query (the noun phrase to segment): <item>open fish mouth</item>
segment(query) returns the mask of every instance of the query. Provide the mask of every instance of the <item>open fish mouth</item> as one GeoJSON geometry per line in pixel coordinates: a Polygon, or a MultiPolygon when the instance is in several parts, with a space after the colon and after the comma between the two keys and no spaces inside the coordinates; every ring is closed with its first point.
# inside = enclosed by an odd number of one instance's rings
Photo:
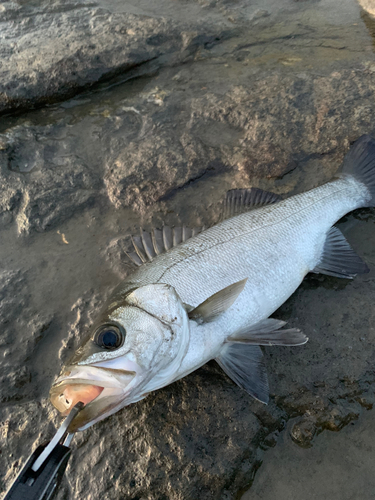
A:
{"type": "Polygon", "coordinates": [[[80,401],[84,403],[84,407],[73,420],[70,425],[68,431],[73,432],[84,429],[121,408],[123,402],[128,392],[127,388],[134,379],[135,373],[121,370],[117,370],[107,369],[89,366],[79,366],[77,367],[67,368],[52,387],[50,391],[50,400],[57,410],[64,416],[68,415],[71,409],[80,401]]]}
{"type": "Polygon", "coordinates": [[[55,394],[51,394],[51,400],[56,409],[65,416],[69,414],[70,410],[79,402],[83,402],[85,406],[90,403],[98,397],[103,392],[104,388],[99,386],[86,383],[82,384],[77,381],[73,381],[73,383],[62,383],[60,386],[54,387],[55,394]]]}

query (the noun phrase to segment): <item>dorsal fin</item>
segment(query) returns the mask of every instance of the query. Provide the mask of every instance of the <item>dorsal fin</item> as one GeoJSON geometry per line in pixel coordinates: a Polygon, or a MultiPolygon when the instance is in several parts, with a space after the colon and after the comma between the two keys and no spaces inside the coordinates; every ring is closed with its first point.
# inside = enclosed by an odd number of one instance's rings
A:
{"type": "Polygon", "coordinates": [[[132,249],[125,252],[131,261],[138,266],[140,266],[144,263],[152,261],[156,256],[166,252],[170,249],[189,239],[204,230],[204,227],[200,228],[188,228],[185,226],[172,228],[164,225],[162,229],[153,228],[150,233],[141,229],[140,236],[131,237],[132,249]]]}
{"type": "MultiPolygon", "coordinates": [[[[153,228],[149,233],[141,229],[139,236],[135,236],[131,238],[132,248],[125,252],[128,257],[135,265],[140,266],[144,263],[152,261],[156,256],[166,252],[176,246],[203,231],[206,227],[200,227],[191,229],[185,226],[177,227],[163,226],[162,229],[153,228]]],[[[265,205],[274,203],[282,200],[279,195],[256,188],[251,188],[247,189],[235,189],[228,191],[224,200],[221,220],[224,220],[240,214],[255,208],[259,208],[265,205]]]]}
{"type": "Polygon", "coordinates": [[[234,189],[227,192],[225,200],[224,199],[222,220],[224,220],[248,211],[254,208],[259,208],[263,206],[281,201],[281,196],[274,193],[265,191],[259,188],[250,188],[246,189],[234,189]]]}

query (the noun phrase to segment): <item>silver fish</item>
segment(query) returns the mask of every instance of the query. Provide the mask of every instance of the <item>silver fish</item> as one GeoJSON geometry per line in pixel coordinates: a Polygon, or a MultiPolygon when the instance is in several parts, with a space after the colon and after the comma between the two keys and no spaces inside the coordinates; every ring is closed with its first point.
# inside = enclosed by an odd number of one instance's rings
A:
{"type": "Polygon", "coordinates": [[[72,422],[70,432],[84,429],[124,407],[146,397],[150,392],[174,382],[214,359],[236,383],[259,401],[268,403],[269,388],[260,345],[301,345],[307,341],[306,335],[295,329],[282,329],[285,323],[269,317],[297,288],[308,272],[316,272],[351,279],[358,273],[368,272],[368,267],[354,252],[334,223],[347,213],[357,208],[375,206],[375,139],[363,135],[346,155],[340,176],[325,185],[281,201],[277,195],[256,189],[230,191],[227,197],[224,210],[227,218],[215,226],[202,231],[182,228],[155,230],[150,234],[145,232],[133,240],[134,252],[129,256],[140,266],[116,291],[91,329],[87,339],[76,352],[51,389],[50,398],[57,409],[66,413],[80,400],[87,405],[72,422]]]}

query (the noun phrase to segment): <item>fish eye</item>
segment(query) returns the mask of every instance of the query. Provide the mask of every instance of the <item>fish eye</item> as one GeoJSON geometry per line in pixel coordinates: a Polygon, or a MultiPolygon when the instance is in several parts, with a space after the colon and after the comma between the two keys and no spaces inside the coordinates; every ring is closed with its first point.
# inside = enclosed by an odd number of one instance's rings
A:
{"type": "Polygon", "coordinates": [[[124,338],[126,334],[118,326],[110,324],[106,324],[99,327],[96,331],[94,335],[94,342],[100,347],[104,349],[113,350],[119,348],[123,343],[124,338]]]}

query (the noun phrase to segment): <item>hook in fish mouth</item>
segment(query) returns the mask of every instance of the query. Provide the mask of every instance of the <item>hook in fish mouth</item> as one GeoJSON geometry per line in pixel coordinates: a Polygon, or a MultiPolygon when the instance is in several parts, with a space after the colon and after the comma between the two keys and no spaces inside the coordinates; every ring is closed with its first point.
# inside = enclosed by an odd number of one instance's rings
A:
{"type": "Polygon", "coordinates": [[[73,420],[68,428],[69,432],[74,432],[85,429],[120,408],[128,392],[127,388],[134,379],[137,373],[123,370],[115,370],[92,366],[78,366],[74,367],[68,367],[52,387],[50,391],[50,400],[55,407],[62,415],[67,416],[78,401],[84,402],[84,407],[73,420]]]}
{"type": "Polygon", "coordinates": [[[81,401],[85,406],[95,400],[101,394],[104,389],[104,387],[87,383],[79,383],[79,381],[73,381],[73,383],[62,383],[61,385],[54,387],[54,389],[51,393],[51,402],[62,415],[67,416],[72,408],[79,402],[81,401]]]}

